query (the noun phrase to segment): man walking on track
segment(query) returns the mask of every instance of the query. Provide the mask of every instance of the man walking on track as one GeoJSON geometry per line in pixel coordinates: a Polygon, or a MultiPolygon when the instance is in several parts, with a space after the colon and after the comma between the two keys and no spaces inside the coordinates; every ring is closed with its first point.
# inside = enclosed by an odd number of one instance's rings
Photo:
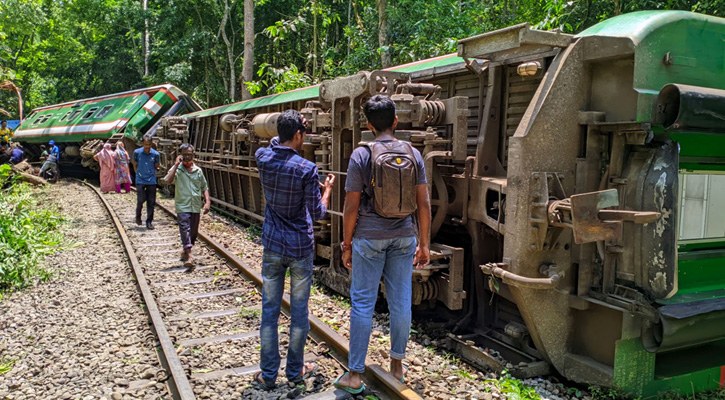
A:
{"type": "Polygon", "coordinates": [[[319,366],[313,363],[304,363],[304,350],[309,329],[308,312],[308,303],[312,278],[314,250],[313,221],[322,219],[326,213],[331,192],[335,179],[334,175],[328,175],[324,184],[320,184],[316,165],[300,156],[305,134],[304,118],[297,111],[288,110],[281,113],[277,121],[278,137],[273,138],[269,147],[256,150],[257,166],[266,201],[262,240],[264,248],[262,269],[263,281],[262,319],[260,331],[261,347],[261,371],[255,375],[254,384],[265,391],[274,388],[280,364],[278,337],[278,323],[286,273],[289,268],[291,284],[291,320],[287,358],[286,374],[288,381],[294,384],[301,383],[315,372],[319,366]],[[324,193],[320,195],[320,186],[324,187],[324,193]]]}
{"type": "Polygon", "coordinates": [[[143,147],[135,150],[133,156],[133,165],[136,172],[137,205],[136,210],[135,221],[138,226],[142,224],[141,217],[144,201],[146,204],[147,210],[146,227],[151,230],[154,229],[152,222],[153,221],[157,184],[156,172],[159,168],[159,153],[152,148],[152,136],[147,134],[143,136],[143,147]]]}
{"type": "Polygon", "coordinates": [[[411,324],[412,268],[420,269],[429,263],[430,203],[423,160],[419,152],[407,142],[398,141],[394,136],[397,119],[394,102],[386,96],[376,95],[363,105],[368,127],[377,137],[369,146],[354,149],[348,166],[343,224],[344,240],[341,244],[343,254],[342,259],[344,266],[352,271],[350,333],[348,371],[334,382],[335,387],[357,395],[366,389],[360,377],[365,370],[365,362],[372,326],[372,318],[381,276],[384,278],[386,298],[390,314],[391,350],[390,372],[397,379],[404,383],[405,373],[403,363],[411,324]],[[413,216],[417,211],[418,223],[417,231],[413,216]]]}
{"type": "Polygon", "coordinates": [[[194,164],[194,147],[186,142],[179,147],[180,154],[177,158],[175,163],[164,179],[167,183],[175,185],[175,209],[177,214],[182,246],[181,261],[185,262],[184,266],[191,268],[195,266],[192,249],[197,237],[200,218],[201,209],[206,215],[210,209],[210,199],[207,181],[201,168],[194,164]],[[183,168],[178,167],[183,163],[183,168]],[[204,201],[202,206],[202,197],[204,201]]]}

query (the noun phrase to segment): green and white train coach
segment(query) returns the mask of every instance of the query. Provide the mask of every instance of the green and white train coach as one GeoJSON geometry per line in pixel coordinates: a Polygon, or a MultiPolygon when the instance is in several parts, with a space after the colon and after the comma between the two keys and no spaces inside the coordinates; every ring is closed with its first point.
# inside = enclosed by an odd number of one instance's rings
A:
{"type": "Polygon", "coordinates": [[[23,143],[30,157],[39,154],[39,146],[53,140],[63,148],[61,164],[76,164],[80,162],[84,167],[94,167],[93,155],[100,150],[105,142],[123,140],[127,149],[132,152],[145,132],[153,134],[158,127],[162,118],[201,110],[200,106],[190,97],[178,88],[169,84],[156,86],[42,107],[33,110],[27,118],[23,120],[15,133],[14,140],[23,143]]]}

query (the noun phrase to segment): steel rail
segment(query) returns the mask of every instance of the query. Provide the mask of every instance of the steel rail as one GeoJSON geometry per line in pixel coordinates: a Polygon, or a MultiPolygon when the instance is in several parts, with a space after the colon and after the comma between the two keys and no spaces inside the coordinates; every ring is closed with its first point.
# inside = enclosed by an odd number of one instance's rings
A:
{"type": "MultiPolygon", "coordinates": [[[[394,376],[377,364],[370,364],[366,361],[366,370],[363,376],[367,383],[376,394],[388,399],[423,400],[420,396],[406,385],[399,382],[394,376]]],[[[334,330],[315,316],[310,314],[309,319],[311,329],[309,335],[319,343],[323,342],[332,350],[332,354],[343,366],[347,365],[347,360],[349,351],[348,340],[334,330]]],[[[263,283],[261,274],[247,266],[242,260],[204,232],[198,231],[198,237],[205,242],[249,280],[261,288],[263,283]]],[[[282,306],[286,313],[289,313],[290,305],[290,297],[284,293],[282,306]]],[[[177,218],[175,213],[163,205],[156,203],[157,207],[175,219],[177,218]]]]}
{"type": "Polygon", "coordinates": [[[122,224],[108,202],[96,188],[87,182],[76,180],[91,189],[98,197],[106,209],[120,237],[132,268],[139,288],[154,330],[161,346],[161,360],[173,384],[168,385],[174,399],[181,400],[192,400],[196,398],[175,348],[164,323],[158,307],[144,275],[143,270],[122,224]]]}

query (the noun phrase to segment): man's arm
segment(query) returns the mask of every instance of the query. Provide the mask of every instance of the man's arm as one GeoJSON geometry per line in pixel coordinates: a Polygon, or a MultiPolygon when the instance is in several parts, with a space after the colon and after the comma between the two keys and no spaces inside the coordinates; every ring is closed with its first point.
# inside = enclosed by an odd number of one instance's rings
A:
{"type": "Polygon", "coordinates": [[[333,175],[328,175],[325,181],[325,190],[323,194],[320,194],[319,179],[316,168],[305,183],[304,192],[305,190],[305,203],[312,220],[315,221],[322,219],[326,213],[329,205],[329,199],[334,182],[335,179],[333,175]]]}
{"type": "Polygon", "coordinates": [[[210,199],[209,190],[207,189],[208,190],[204,190],[203,194],[205,201],[205,203],[203,207],[203,214],[207,214],[210,210],[210,199]]]}
{"type": "Polygon", "coordinates": [[[427,184],[419,184],[416,188],[416,195],[419,230],[419,241],[414,260],[415,269],[421,269],[429,263],[430,259],[430,251],[429,253],[430,239],[431,209],[430,200],[428,193],[428,188],[427,184]]]}
{"type": "Polygon", "coordinates": [[[346,245],[346,250],[343,250],[342,261],[345,268],[352,270],[352,255],[351,246],[358,216],[361,197],[361,192],[347,191],[345,199],[343,217],[343,240],[346,245]]]}
{"type": "Polygon", "coordinates": [[[138,163],[137,153],[134,151],[133,155],[132,160],[131,162],[134,168],[134,171],[137,171],[137,167],[138,163]]]}
{"type": "Polygon", "coordinates": [[[174,183],[176,173],[180,164],[181,164],[183,158],[182,155],[178,155],[174,165],[170,169],[165,177],[163,178],[166,183],[170,185],[174,183]]]}

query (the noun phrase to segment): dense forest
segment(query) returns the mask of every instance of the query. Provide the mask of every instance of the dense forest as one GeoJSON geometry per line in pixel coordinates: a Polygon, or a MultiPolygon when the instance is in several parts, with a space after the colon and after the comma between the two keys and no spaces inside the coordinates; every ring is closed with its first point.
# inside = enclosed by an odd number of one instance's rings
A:
{"type": "MultiPolygon", "coordinates": [[[[527,21],[539,29],[558,29],[572,34],[617,14],[646,9],[680,9],[718,15],[725,15],[725,0],[499,0],[76,0],[0,0],[0,82],[10,80],[22,90],[25,111],[38,106],[170,82],[192,95],[204,108],[308,85],[329,78],[412,61],[457,51],[457,39],[527,21]]],[[[14,91],[0,91],[0,109],[7,110],[12,118],[18,118],[18,105],[14,91]]]]}

